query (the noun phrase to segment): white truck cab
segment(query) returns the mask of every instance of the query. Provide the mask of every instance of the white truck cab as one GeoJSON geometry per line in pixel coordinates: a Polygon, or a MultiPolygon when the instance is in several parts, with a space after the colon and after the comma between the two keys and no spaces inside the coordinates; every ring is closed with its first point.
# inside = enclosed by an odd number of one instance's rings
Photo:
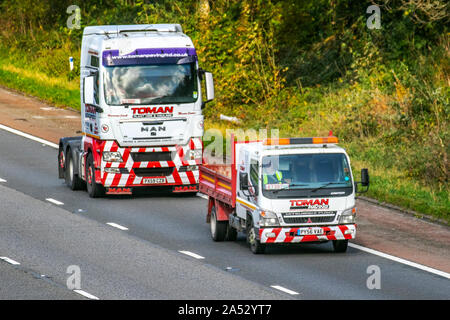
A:
{"type": "Polygon", "coordinates": [[[80,78],[82,137],[61,139],[59,158],[61,178],[65,178],[69,186],[77,188],[86,182],[89,194],[94,197],[103,194],[130,194],[135,187],[156,186],[170,186],[174,192],[196,192],[198,184],[198,166],[202,163],[203,106],[214,98],[213,76],[199,67],[196,50],[190,38],[184,34],[179,24],[91,26],[84,29],[81,49],[80,78]],[[206,97],[202,96],[201,79],[206,79],[206,97]]]}
{"type": "MultiPolygon", "coordinates": [[[[270,139],[260,142],[236,144],[236,169],[237,173],[236,216],[247,221],[250,216],[256,232],[255,239],[259,244],[276,243],[291,243],[309,241],[323,241],[334,240],[336,251],[345,251],[348,239],[353,239],[356,233],[355,216],[356,212],[355,197],[357,185],[352,174],[349,157],[344,149],[336,145],[337,137],[319,138],[270,139]]],[[[368,186],[368,173],[365,169],[362,174],[364,186],[368,186]]]]}

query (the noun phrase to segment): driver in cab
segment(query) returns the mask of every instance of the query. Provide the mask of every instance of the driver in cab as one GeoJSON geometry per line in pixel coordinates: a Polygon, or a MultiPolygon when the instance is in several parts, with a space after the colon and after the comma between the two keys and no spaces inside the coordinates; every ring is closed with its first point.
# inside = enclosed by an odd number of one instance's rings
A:
{"type": "Polygon", "coordinates": [[[276,168],[276,167],[273,160],[269,160],[268,162],[263,164],[263,183],[264,185],[273,184],[279,184],[284,183],[283,176],[282,172],[276,168]]]}

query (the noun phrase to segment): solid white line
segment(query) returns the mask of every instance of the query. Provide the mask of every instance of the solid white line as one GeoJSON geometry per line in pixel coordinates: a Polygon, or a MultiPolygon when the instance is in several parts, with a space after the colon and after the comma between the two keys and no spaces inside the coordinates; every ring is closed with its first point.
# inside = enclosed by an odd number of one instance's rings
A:
{"type": "Polygon", "coordinates": [[[11,259],[7,257],[0,257],[1,260],[5,260],[4,261],[13,265],[20,265],[20,263],[11,259]]]}
{"type": "Polygon", "coordinates": [[[99,298],[93,295],[82,290],[76,289],[72,291],[74,291],[75,292],[90,299],[95,300],[99,300],[99,298]]]}
{"type": "Polygon", "coordinates": [[[272,288],[282,291],[291,295],[298,295],[299,293],[283,287],[281,286],[275,285],[271,285],[272,288]]]}
{"type": "Polygon", "coordinates": [[[197,259],[205,259],[204,257],[189,251],[177,251],[179,252],[186,255],[190,256],[197,259]]]}
{"type": "Polygon", "coordinates": [[[119,229],[122,230],[129,230],[129,229],[125,227],[115,223],[110,222],[106,223],[106,224],[119,229]]]}
{"type": "Polygon", "coordinates": [[[64,203],[54,199],[50,198],[46,198],[46,200],[54,204],[59,205],[64,205],[64,203]]]}
{"type": "Polygon", "coordinates": [[[8,182],[7,181],[7,180],[0,178],[0,183],[8,182]]]}
{"type": "Polygon", "coordinates": [[[450,279],[450,274],[436,269],[419,264],[411,261],[390,255],[379,251],[361,246],[356,244],[350,243],[347,245],[349,246],[359,250],[379,256],[400,263],[425,271],[450,279]]]}
{"type": "Polygon", "coordinates": [[[23,137],[33,140],[51,147],[58,149],[60,147],[56,144],[48,141],[31,135],[12,128],[5,126],[0,124],[0,129],[2,129],[4,130],[23,137]]]}

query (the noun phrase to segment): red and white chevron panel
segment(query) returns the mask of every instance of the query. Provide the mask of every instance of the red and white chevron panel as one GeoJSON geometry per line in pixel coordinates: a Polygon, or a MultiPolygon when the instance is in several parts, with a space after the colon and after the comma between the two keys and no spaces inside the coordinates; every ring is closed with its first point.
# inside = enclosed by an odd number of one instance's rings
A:
{"type": "Polygon", "coordinates": [[[102,183],[105,187],[132,187],[141,186],[164,185],[187,185],[198,184],[199,178],[199,170],[179,172],[177,168],[184,166],[200,165],[202,160],[192,160],[186,159],[187,152],[193,147],[197,149],[202,149],[202,141],[198,138],[192,138],[186,147],[181,146],[155,147],[139,148],[127,147],[123,148],[119,147],[115,141],[106,141],[103,145],[102,153],[106,151],[115,152],[119,152],[122,156],[123,162],[106,162],[102,159],[101,163],[102,183]],[[167,183],[157,184],[143,184],[144,176],[136,176],[132,170],[136,168],[170,168],[173,167],[173,171],[171,175],[165,176],[167,183]],[[173,152],[173,159],[169,161],[156,161],[136,162],[131,158],[131,153],[149,153],[152,152],[173,152]],[[105,172],[104,168],[123,168],[128,170],[129,174],[123,173],[109,173],[105,172]]]}
{"type": "Polygon", "coordinates": [[[261,228],[259,231],[260,239],[261,243],[295,243],[316,241],[337,240],[354,239],[356,234],[356,225],[352,224],[347,225],[328,226],[318,227],[312,227],[315,228],[322,228],[323,230],[322,235],[309,235],[297,236],[299,229],[309,229],[309,227],[281,228],[261,228]]]}

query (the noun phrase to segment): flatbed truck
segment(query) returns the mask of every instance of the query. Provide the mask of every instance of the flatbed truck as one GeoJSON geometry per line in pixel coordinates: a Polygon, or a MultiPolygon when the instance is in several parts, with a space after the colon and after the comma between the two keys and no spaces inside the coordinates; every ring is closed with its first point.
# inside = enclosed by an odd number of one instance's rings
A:
{"type": "Polygon", "coordinates": [[[270,139],[258,141],[237,141],[231,137],[231,165],[209,165],[205,163],[200,169],[199,190],[208,196],[207,219],[213,241],[236,240],[238,232],[244,232],[252,253],[264,253],[267,246],[274,244],[289,244],[311,242],[321,243],[331,241],[335,252],[346,252],[349,240],[356,237],[356,206],[355,197],[356,193],[366,192],[369,186],[369,175],[367,169],[361,169],[361,181],[355,183],[350,164],[350,160],[345,150],[337,145],[338,139],[333,136],[327,137],[270,139]]]}

